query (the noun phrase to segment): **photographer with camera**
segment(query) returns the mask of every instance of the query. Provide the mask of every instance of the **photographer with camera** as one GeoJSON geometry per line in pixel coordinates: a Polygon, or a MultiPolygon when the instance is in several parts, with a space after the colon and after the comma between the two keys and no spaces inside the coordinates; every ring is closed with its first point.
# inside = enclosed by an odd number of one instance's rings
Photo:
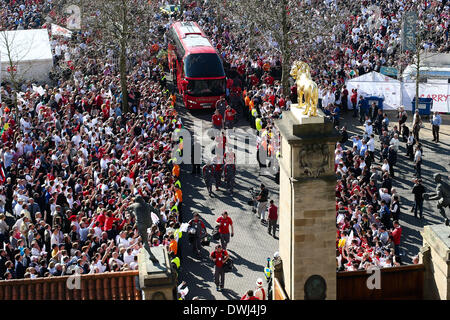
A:
{"type": "Polygon", "coordinates": [[[260,218],[262,223],[266,223],[265,217],[267,209],[268,201],[268,190],[266,189],[264,183],[260,185],[261,190],[257,196],[256,199],[258,202],[257,212],[258,218],[260,218]]]}

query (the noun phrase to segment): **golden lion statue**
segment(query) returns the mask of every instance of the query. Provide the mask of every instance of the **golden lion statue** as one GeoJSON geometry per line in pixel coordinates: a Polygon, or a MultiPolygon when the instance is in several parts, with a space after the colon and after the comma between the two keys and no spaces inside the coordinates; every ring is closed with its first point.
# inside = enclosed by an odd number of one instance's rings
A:
{"type": "Polygon", "coordinates": [[[291,69],[290,74],[296,81],[297,90],[298,98],[298,107],[301,108],[305,105],[305,110],[302,114],[306,115],[309,113],[310,116],[317,116],[318,92],[318,87],[316,83],[311,79],[310,71],[310,67],[305,62],[299,61],[295,61],[291,69]]]}

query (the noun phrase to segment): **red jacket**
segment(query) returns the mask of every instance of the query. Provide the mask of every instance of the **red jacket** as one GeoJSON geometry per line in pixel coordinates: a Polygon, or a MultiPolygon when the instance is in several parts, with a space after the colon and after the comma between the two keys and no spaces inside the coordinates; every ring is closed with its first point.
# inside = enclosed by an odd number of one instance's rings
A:
{"type": "Polygon", "coordinates": [[[393,238],[395,246],[396,245],[400,245],[400,241],[402,230],[402,228],[400,227],[397,228],[396,227],[392,233],[393,238]]]}
{"type": "Polygon", "coordinates": [[[269,211],[268,218],[270,220],[276,220],[278,219],[277,206],[276,207],[273,203],[272,206],[271,204],[268,210],[269,211]]]}
{"type": "Polygon", "coordinates": [[[246,295],[248,294],[244,294],[244,296],[240,299],[243,300],[259,300],[257,297],[253,296],[249,297],[249,296],[246,295]]]}

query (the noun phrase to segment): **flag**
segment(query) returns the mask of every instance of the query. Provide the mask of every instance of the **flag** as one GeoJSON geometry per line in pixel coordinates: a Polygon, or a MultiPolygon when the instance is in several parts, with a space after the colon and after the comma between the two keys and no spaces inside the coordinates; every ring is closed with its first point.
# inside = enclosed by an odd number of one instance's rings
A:
{"type": "Polygon", "coordinates": [[[73,32],[65,28],[55,24],[52,24],[51,27],[51,31],[52,35],[58,35],[63,36],[71,39],[72,33],[73,32]]]}
{"type": "Polygon", "coordinates": [[[409,11],[405,13],[403,18],[401,39],[402,51],[415,52],[416,48],[416,43],[417,21],[418,19],[416,11],[409,11]]]}
{"type": "Polygon", "coordinates": [[[4,166],[3,167],[3,162],[1,162],[0,165],[0,184],[4,184],[6,180],[6,178],[5,173],[3,168],[4,166]]]}

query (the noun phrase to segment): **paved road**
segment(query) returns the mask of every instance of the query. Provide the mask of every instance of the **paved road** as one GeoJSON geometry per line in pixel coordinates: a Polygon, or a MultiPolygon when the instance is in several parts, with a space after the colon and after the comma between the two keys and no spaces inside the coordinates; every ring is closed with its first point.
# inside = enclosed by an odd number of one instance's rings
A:
{"type": "MultiPolygon", "coordinates": [[[[190,174],[191,167],[187,165],[183,167],[183,180],[184,204],[187,209],[186,219],[191,218],[193,211],[200,212],[209,230],[213,229],[215,220],[224,210],[228,211],[235,224],[235,236],[229,244],[229,252],[235,263],[237,271],[226,274],[226,291],[217,292],[213,280],[213,264],[205,256],[213,249],[214,242],[204,250],[204,258],[200,261],[190,257],[191,249],[184,238],[183,249],[184,249],[181,278],[189,284],[190,292],[187,299],[197,296],[203,299],[237,299],[247,290],[255,287],[255,279],[263,276],[262,271],[268,257],[278,250],[278,241],[267,234],[266,229],[252,213],[247,203],[249,196],[248,189],[253,186],[257,186],[262,182],[268,186],[271,192],[271,197],[277,204],[279,187],[270,175],[259,176],[254,144],[249,142],[246,133],[249,129],[248,123],[241,119],[235,132],[229,137],[228,141],[235,139],[237,148],[235,151],[237,156],[243,155],[247,160],[247,164],[239,166],[236,181],[237,185],[235,195],[232,199],[224,190],[217,191],[211,199],[208,194],[201,178],[190,174]]],[[[412,189],[414,172],[413,165],[406,157],[405,143],[401,142],[393,185],[401,196],[402,215],[400,220],[403,227],[402,246],[405,256],[404,262],[410,263],[422,245],[422,238],[420,233],[425,225],[443,223],[443,219],[436,210],[436,201],[424,202],[424,220],[415,219],[410,211],[413,201],[412,189]]],[[[434,191],[433,174],[438,172],[448,176],[448,169],[450,165],[450,125],[444,116],[444,123],[441,127],[440,144],[432,143],[431,125],[424,120],[425,126],[420,133],[424,151],[424,159],[422,167],[422,178],[428,192],[434,191]]],[[[210,154],[211,140],[206,133],[210,126],[211,111],[189,112],[179,105],[178,109],[187,129],[200,135],[206,154],[210,154]]],[[[348,114],[341,119],[341,126],[346,125],[350,134],[363,134],[363,127],[348,114]]],[[[396,119],[391,113],[391,129],[396,119]]],[[[412,115],[410,115],[407,124],[411,128],[412,115]]],[[[376,147],[379,151],[379,142],[376,138],[376,147]]]]}
{"type": "MultiPolygon", "coordinates": [[[[414,199],[412,193],[414,168],[413,164],[406,156],[405,142],[401,142],[398,157],[397,166],[395,167],[396,175],[393,182],[393,187],[396,188],[401,198],[400,200],[402,212],[400,222],[403,227],[402,243],[402,247],[406,255],[405,263],[412,263],[412,257],[418,254],[422,244],[422,237],[420,233],[425,225],[436,224],[442,224],[444,220],[436,208],[436,201],[424,201],[424,220],[414,218],[414,214],[410,212],[414,199]]],[[[419,136],[423,147],[422,179],[427,192],[434,192],[435,187],[433,176],[434,173],[440,173],[445,176],[449,176],[450,161],[450,126],[448,117],[444,116],[442,125],[440,131],[440,143],[435,143],[431,141],[433,139],[430,122],[424,119],[423,120],[425,127],[421,129],[419,136]]],[[[350,135],[353,134],[363,134],[364,130],[363,126],[351,116],[351,111],[349,114],[344,116],[341,120],[340,126],[346,125],[350,135]]],[[[396,124],[397,120],[394,113],[388,113],[388,116],[391,121],[390,129],[396,124]]],[[[412,116],[409,112],[407,124],[410,129],[412,128],[412,116]]],[[[376,152],[381,148],[377,137],[376,136],[376,152]]],[[[351,148],[351,141],[346,144],[351,148]]],[[[450,216],[450,213],[447,208],[447,215],[450,216]]],[[[377,161],[380,158],[376,156],[377,161]]]]}
{"type": "MultiPolygon", "coordinates": [[[[230,132],[228,143],[234,141],[236,158],[241,157],[246,160],[246,164],[237,166],[236,186],[233,198],[221,187],[211,198],[207,192],[201,176],[191,174],[191,165],[182,165],[183,201],[184,209],[183,213],[185,222],[192,217],[192,212],[199,212],[209,232],[214,228],[216,219],[226,210],[233,221],[235,233],[228,246],[228,250],[236,268],[234,272],[225,274],[225,290],[217,292],[214,282],[213,263],[207,257],[217,243],[211,242],[210,246],[203,248],[203,259],[199,260],[192,257],[192,250],[185,235],[182,246],[183,252],[182,269],[179,279],[187,281],[189,288],[188,300],[197,295],[202,299],[239,299],[247,290],[255,288],[255,282],[258,277],[264,278],[263,270],[266,264],[267,257],[272,257],[275,251],[278,251],[278,240],[267,233],[267,228],[261,224],[247,203],[251,194],[247,191],[251,187],[257,187],[263,182],[270,191],[269,197],[278,205],[279,186],[269,174],[258,176],[258,166],[255,155],[256,150],[255,144],[251,142],[255,137],[247,137],[248,123],[242,118],[238,123],[235,132],[230,132]]],[[[207,132],[211,127],[211,119],[212,111],[187,111],[182,106],[178,106],[178,110],[183,120],[185,128],[192,132],[201,133],[201,140],[207,157],[211,155],[210,150],[213,141],[208,137],[207,132]]]]}

